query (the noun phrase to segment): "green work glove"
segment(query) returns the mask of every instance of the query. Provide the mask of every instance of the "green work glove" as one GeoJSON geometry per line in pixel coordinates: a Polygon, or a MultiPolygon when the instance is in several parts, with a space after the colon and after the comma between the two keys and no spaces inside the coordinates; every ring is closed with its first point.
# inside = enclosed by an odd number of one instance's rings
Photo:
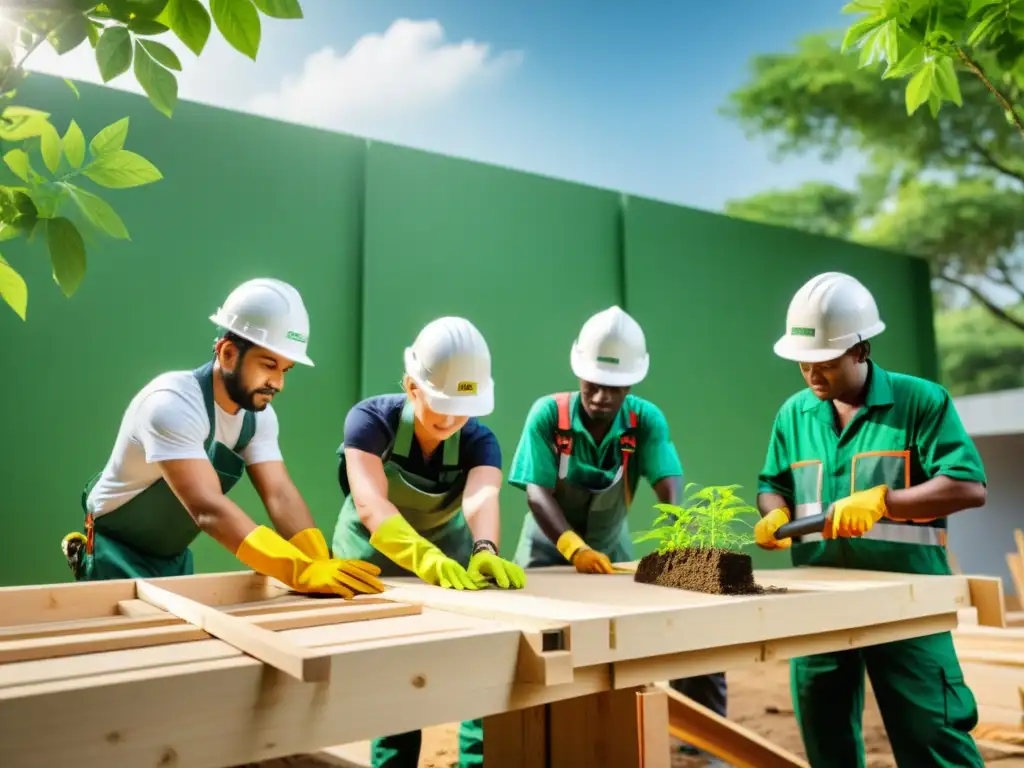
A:
{"type": "Polygon", "coordinates": [[[475,582],[486,584],[493,581],[501,589],[521,589],[525,584],[525,574],[522,568],[514,563],[500,557],[495,553],[484,549],[472,555],[468,567],[468,574],[475,582]]]}
{"type": "Polygon", "coordinates": [[[370,538],[371,545],[398,565],[414,573],[426,582],[444,588],[476,590],[484,586],[474,581],[458,562],[444,555],[442,551],[417,533],[399,513],[384,520],[370,538]]]}

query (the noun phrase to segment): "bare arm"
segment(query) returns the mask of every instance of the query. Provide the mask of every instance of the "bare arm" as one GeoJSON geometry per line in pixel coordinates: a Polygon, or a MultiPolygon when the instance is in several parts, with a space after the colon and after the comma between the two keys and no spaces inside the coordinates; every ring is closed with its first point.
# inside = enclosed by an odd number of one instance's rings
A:
{"type": "Polygon", "coordinates": [[[495,547],[499,547],[500,529],[499,494],[503,474],[499,468],[491,466],[475,466],[468,474],[462,502],[463,513],[475,541],[487,540],[493,543],[495,547]]]}
{"type": "Polygon", "coordinates": [[[678,505],[681,494],[682,482],[682,478],[678,476],[667,476],[654,483],[652,487],[659,502],[665,504],[678,505]]]}
{"type": "Polygon", "coordinates": [[[241,542],[258,526],[251,518],[222,492],[218,475],[208,459],[178,459],[158,462],[165,481],[202,531],[208,534],[233,553],[237,552],[241,542]]]}
{"type": "Polygon", "coordinates": [[[401,512],[388,500],[388,483],[381,457],[355,448],[345,448],[345,455],[347,474],[350,490],[359,518],[372,535],[383,521],[401,512]]]}
{"type": "Polygon", "coordinates": [[[944,475],[939,475],[919,485],[899,490],[888,490],[886,498],[889,518],[900,520],[914,520],[925,521],[947,516],[965,509],[981,507],[986,503],[987,489],[982,483],[969,481],[957,480],[944,475]]]}
{"type": "Polygon", "coordinates": [[[248,466],[247,471],[267,510],[269,516],[276,530],[286,539],[290,539],[299,532],[317,526],[303,498],[291,479],[283,461],[267,461],[248,466]]]}
{"type": "Polygon", "coordinates": [[[564,514],[555,498],[552,490],[533,484],[527,484],[526,493],[528,506],[542,532],[553,542],[557,542],[560,536],[570,528],[564,514]]]}
{"type": "Polygon", "coordinates": [[[757,499],[757,506],[761,516],[763,517],[772,511],[779,508],[785,509],[792,518],[792,511],[789,502],[780,494],[772,492],[763,492],[758,494],[757,499]]]}

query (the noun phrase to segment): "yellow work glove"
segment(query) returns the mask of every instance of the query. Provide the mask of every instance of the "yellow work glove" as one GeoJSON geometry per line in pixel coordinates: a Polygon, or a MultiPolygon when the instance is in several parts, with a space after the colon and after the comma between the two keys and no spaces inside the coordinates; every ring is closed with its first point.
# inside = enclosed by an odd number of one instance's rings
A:
{"type": "Polygon", "coordinates": [[[789,512],[783,508],[778,508],[771,511],[757,522],[754,528],[755,542],[761,547],[768,550],[789,548],[792,544],[792,539],[788,537],[780,540],[775,538],[775,534],[778,529],[790,521],[789,512]]]}
{"type": "Polygon", "coordinates": [[[886,498],[887,486],[880,485],[870,489],[858,492],[835,502],[831,513],[823,531],[823,538],[830,539],[863,536],[874,524],[887,515],[886,498]]]}
{"type": "Polygon", "coordinates": [[[331,554],[323,534],[317,527],[311,527],[300,531],[290,538],[288,541],[313,560],[326,560],[331,559],[331,554]]]}
{"type": "Polygon", "coordinates": [[[380,568],[364,561],[335,559],[313,560],[270,528],[259,525],[243,540],[235,554],[238,559],[255,571],[277,579],[296,591],[307,593],[336,594],[352,599],[357,593],[367,594],[384,592],[385,586],[376,578],[380,573],[380,568]]]}
{"type": "Polygon", "coordinates": [[[414,573],[427,583],[444,588],[476,590],[483,586],[472,579],[462,565],[443,554],[441,550],[417,533],[401,514],[396,514],[384,520],[370,538],[370,544],[401,567],[414,573]]]}
{"type": "Polygon", "coordinates": [[[470,577],[477,583],[487,584],[491,579],[499,588],[506,589],[512,588],[519,589],[525,585],[525,574],[522,568],[514,563],[504,559],[489,551],[480,551],[473,555],[470,560],[467,571],[470,577]]]}
{"type": "Polygon", "coordinates": [[[584,573],[613,574],[615,571],[610,560],[606,555],[591,548],[571,529],[563,533],[556,543],[556,548],[575,568],[577,572],[584,573]]]}

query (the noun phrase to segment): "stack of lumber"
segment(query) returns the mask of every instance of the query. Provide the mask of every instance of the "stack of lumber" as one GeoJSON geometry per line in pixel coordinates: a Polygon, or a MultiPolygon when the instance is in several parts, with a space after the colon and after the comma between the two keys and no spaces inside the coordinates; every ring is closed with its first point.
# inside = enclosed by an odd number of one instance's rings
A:
{"type": "Polygon", "coordinates": [[[967,684],[971,688],[979,707],[979,723],[974,732],[975,738],[991,747],[1003,746],[1004,751],[1024,754],[1024,611],[1020,603],[1024,596],[1024,532],[1016,530],[1014,551],[1006,555],[1016,595],[1003,599],[1002,594],[992,594],[983,599],[974,595],[974,608],[961,611],[959,627],[952,634],[967,684]]]}
{"type": "MultiPolygon", "coordinates": [[[[321,750],[330,746],[476,717],[489,718],[486,733],[526,753],[557,752],[562,737],[580,740],[567,752],[599,754],[611,726],[564,729],[532,741],[517,734],[522,724],[546,721],[519,713],[549,711],[551,720],[590,722],[606,710],[598,701],[648,701],[648,720],[669,722],[667,696],[647,689],[658,681],[813,653],[862,646],[954,628],[958,611],[972,605],[968,577],[931,577],[812,568],[757,572],[758,583],[787,589],[781,593],[729,597],[637,584],[629,573],[595,579],[567,567],[528,572],[525,590],[458,592],[431,587],[412,577],[388,580],[384,594],[348,601],[297,596],[274,581],[250,572],[0,589],[0,766],[31,768],[156,765],[220,768],[321,750]]],[[[506,752],[487,752],[488,767],[503,768],[506,752]]],[[[634,755],[616,764],[622,768],[647,765],[634,755]]]]}

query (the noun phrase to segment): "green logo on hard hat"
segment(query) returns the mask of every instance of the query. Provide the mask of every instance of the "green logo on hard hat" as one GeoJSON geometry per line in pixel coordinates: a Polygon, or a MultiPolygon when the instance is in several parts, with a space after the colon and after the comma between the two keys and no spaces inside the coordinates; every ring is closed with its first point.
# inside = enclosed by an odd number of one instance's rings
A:
{"type": "Polygon", "coordinates": [[[620,359],[616,357],[598,356],[597,359],[598,362],[608,363],[616,365],[620,364],[620,359]]]}
{"type": "Polygon", "coordinates": [[[296,341],[302,343],[307,343],[307,337],[304,335],[294,331],[287,331],[286,337],[290,340],[296,341]]]}
{"type": "Polygon", "coordinates": [[[815,337],[815,329],[806,327],[791,327],[791,335],[798,336],[802,336],[815,337]]]}

